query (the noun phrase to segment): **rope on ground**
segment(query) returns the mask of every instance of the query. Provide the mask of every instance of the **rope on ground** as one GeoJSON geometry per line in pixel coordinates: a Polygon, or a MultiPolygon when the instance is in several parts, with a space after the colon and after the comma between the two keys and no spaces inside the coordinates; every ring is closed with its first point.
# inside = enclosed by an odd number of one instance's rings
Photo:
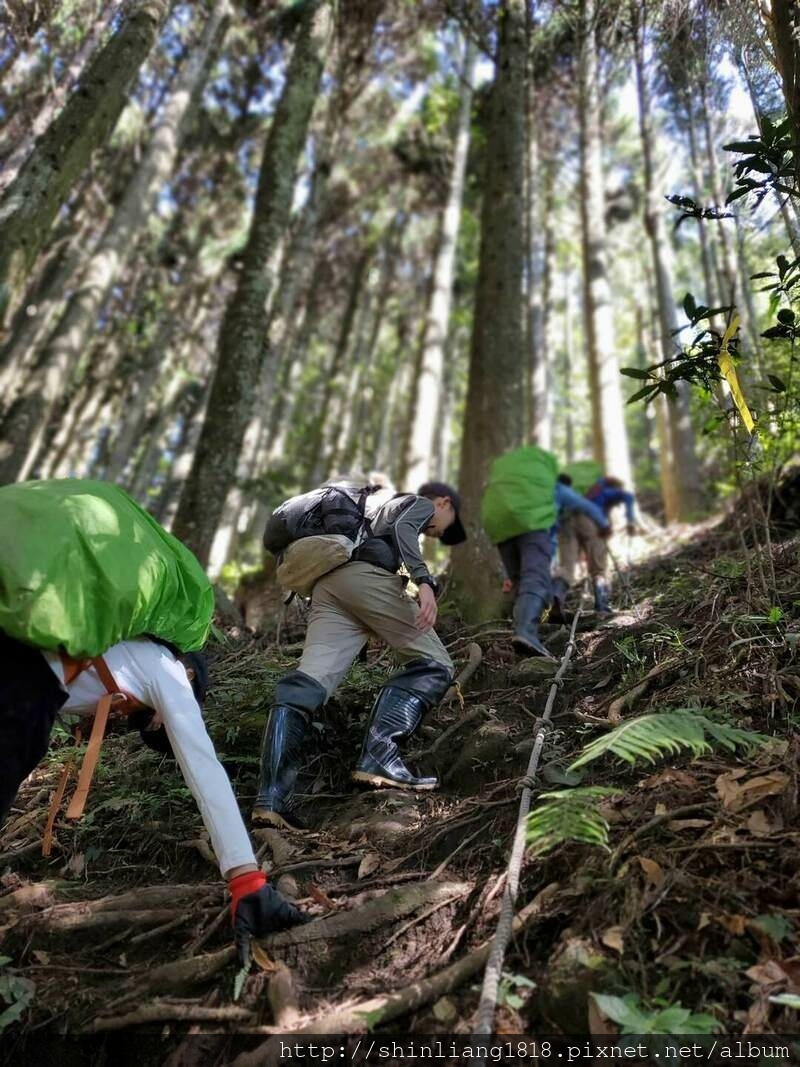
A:
{"type": "Polygon", "coordinates": [[[480,1000],[477,1011],[474,1035],[488,1035],[492,1033],[505,954],[511,936],[520,875],[525,853],[526,824],[531,802],[532,792],[548,726],[557,693],[575,648],[575,634],[581,611],[579,606],[574,614],[568,642],[559,667],[549,691],[544,712],[537,725],[533,747],[525,776],[521,779],[522,787],[518,816],[498,923],[485,970],[480,1000]]]}

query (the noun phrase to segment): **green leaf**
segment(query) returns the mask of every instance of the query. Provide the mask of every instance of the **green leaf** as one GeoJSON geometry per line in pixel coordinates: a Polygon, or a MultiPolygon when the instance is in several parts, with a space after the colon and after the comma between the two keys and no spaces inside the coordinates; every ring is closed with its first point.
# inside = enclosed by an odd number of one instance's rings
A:
{"type": "Polygon", "coordinates": [[[609,826],[607,821],[597,809],[599,800],[619,792],[614,788],[594,786],[568,789],[540,794],[536,808],[528,816],[526,828],[526,842],[533,847],[536,854],[542,855],[560,843],[571,841],[607,848],[609,826]]]}
{"type": "Polygon", "coordinates": [[[683,301],[683,310],[689,319],[693,319],[696,308],[696,303],[692,294],[687,292],[683,301]]]}
{"type": "Polygon", "coordinates": [[[784,381],[777,376],[772,374],[767,374],[767,378],[773,386],[775,392],[780,393],[786,392],[787,387],[784,381]]]}
{"type": "Polygon", "coordinates": [[[773,941],[777,944],[779,944],[793,935],[793,925],[782,915],[777,913],[760,915],[753,920],[753,924],[758,927],[773,941]]]}
{"type": "Polygon", "coordinates": [[[620,997],[595,993],[590,993],[600,1010],[607,1018],[620,1025],[623,1033],[646,1033],[647,1018],[638,1010],[638,997],[634,994],[628,994],[624,997],[620,997]]]}
{"type": "Polygon", "coordinates": [[[774,995],[768,997],[769,1001],[776,1004],[786,1006],[796,1010],[800,1010],[800,995],[788,993],[782,993],[774,995]]]}
{"type": "Polygon", "coordinates": [[[608,753],[632,765],[642,760],[651,763],[666,755],[676,755],[687,749],[696,757],[711,752],[713,742],[733,752],[738,746],[750,750],[757,746],[765,744],[769,738],[763,735],[716,722],[698,713],[684,709],[674,711],[651,714],[626,721],[607,734],[589,743],[578,758],[568,769],[572,771],[608,753]]]}
{"type": "Polygon", "coordinates": [[[626,368],[621,368],[619,373],[634,378],[644,380],[649,380],[651,376],[650,372],[639,368],[628,367],[626,368]]]}
{"type": "Polygon", "coordinates": [[[723,146],[723,150],[732,152],[745,153],[752,153],[757,146],[762,146],[761,140],[758,136],[754,136],[752,140],[732,142],[723,146]]]}
{"type": "Polygon", "coordinates": [[[653,385],[649,385],[638,391],[628,399],[627,403],[630,404],[646,397],[648,398],[660,390],[660,383],[653,385]]]}
{"type": "Polygon", "coordinates": [[[793,310],[788,308],[783,308],[777,312],[777,317],[780,322],[786,325],[793,325],[795,322],[795,314],[793,310]]]}

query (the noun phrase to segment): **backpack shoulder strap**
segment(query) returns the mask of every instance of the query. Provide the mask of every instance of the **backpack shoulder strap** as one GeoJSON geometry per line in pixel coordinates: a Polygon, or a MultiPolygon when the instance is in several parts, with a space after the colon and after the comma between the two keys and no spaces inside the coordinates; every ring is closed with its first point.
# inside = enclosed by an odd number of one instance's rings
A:
{"type": "Polygon", "coordinates": [[[99,656],[90,661],[107,691],[97,704],[85,756],[79,774],[77,786],[66,813],[67,819],[76,819],[82,816],[97,764],[108,719],[112,706],[116,706],[126,714],[146,705],[121,689],[117,684],[103,657],[99,656]]]}

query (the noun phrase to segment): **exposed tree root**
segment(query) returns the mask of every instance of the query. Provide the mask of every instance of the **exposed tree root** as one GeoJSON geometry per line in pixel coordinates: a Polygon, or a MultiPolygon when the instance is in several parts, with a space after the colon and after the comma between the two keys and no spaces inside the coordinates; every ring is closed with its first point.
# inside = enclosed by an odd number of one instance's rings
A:
{"type": "MultiPolygon", "coordinates": [[[[405,1015],[456,989],[484,966],[489,954],[491,942],[487,942],[460,960],[434,975],[398,991],[347,1004],[342,1004],[297,1028],[292,1034],[342,1034],[365,1031],[405,1015]]],[[[511,933],[517,934],[542,914],[560,887],[556,882],[542,890],[515,918],[511,933]]],[[[234,1067],[260,1067],[278,1062],[281,1042],[273,1037],[252,1051],[240,1054],[234,1062],[234,1067]]],[[[274,1026],[257,1031],[274,1034],[284,1032],[274,1026]]]]}
{"type": "Polygon", "coordinates": [[[235,1006],[211,1007],[181,1003],[156,1002],[146,1004],[129,1013],[111,1017],[100,1017],[94,1020],[84,1032],[95,1033],[120,1030],[139,1025],[177,1021],[220,1022],[225,1023],[250,1021],[253,1017],[251,1011],[235,1006]]]}

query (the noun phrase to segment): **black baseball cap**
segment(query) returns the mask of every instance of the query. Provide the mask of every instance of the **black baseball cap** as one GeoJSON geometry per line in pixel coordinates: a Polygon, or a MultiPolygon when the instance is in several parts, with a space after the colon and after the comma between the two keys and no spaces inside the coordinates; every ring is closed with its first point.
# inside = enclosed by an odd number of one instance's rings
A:
{"type": "Polygon", "coordinates": [[[444,532],[441,538],[443,544],[450,546],[462,543],[467,539],[467,535],[459,515],[461,504],[460,496],[457,491],[447,483],[431,481],[422,484],[417,491],[417,495],[429,498],[442,497],[449,497],[455,512],[455,520],[444,532]]]}

